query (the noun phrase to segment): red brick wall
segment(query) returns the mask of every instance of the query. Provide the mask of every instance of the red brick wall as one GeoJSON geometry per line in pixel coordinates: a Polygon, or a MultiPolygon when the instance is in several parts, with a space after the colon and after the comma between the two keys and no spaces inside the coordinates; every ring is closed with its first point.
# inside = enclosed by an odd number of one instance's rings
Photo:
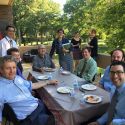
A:
{"type": "Polygon", "coordinates": [[[12,6],[4,5],[0,5],[0,32],[4,32],[5,30],[6,25],[11,24],[13,24],[13,17],[12,10],[12,6]]]}

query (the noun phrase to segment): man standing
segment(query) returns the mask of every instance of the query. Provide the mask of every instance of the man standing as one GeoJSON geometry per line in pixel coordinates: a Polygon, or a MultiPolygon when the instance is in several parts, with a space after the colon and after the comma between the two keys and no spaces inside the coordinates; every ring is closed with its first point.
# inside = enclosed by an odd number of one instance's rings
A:
{"type": "Polygon", "coordinates": [[[35,56],[33,60],[33,66],[32,67],[34,71],[42,72],[45,67],[51,68],[55,68],[55,65],[49,55],[50,54],[47,54],[45,45],[39,45],[38,48],[38,55],[35,56]]]}
{"type": "Polygon", "coordinates": [[[68,39],[64,37],[64,31],[63,29],[59,29],[58,31],[57,29],[57,33],[56,37],[53,42],[52,45],[50,52],[50,55],[51,59],[54,53],[55,51],[57,55],[58,53],[58,58],[60,67],[61,67],[65,70],[72,72],[73,72],[73,60],[72,56],[71,47],[70,43],[68,39]]]}
{"type": "Polygon", "coordinates": [[[12,26],[8,25],[6,28],[6,35],[0,42],[0,56],[4,56],[7,55],[7,51],[9,48],[16,47],[17,49],[17,45],[15,41],[14,40],[14,36],[15,28],[12,26]]]}
{"type": "MultiPolygon", "coordinates": [[[[99,87],[104,88],[102,89],[106,89],[105,90],[110,92],[114,86],[110,78],[110,74],[109,76],[110,72],[110,66],[106,66],[108,67],[106,68],[104,74],[99,83],[99,87]]],[[[122,61],[124,60],[124,51],[120,49],[116,49],[112,51],[111,54],[111,62],[122,61]]]]}
{"type": "MultiPolygon", "coordinates": [[[[31,95],[31,90],[40,88],[49,84],[57,84],[58,82],[57,80],[41,81],[42,82],[32,84],[32,82],[24,80],[20,76],[16,75],[16,63],[14,57],[10,56],[5,56],[0,58],[0,71],[1,75],[0,80],[0,125],[1,125],[2,119],[2,112],[4,104],[5,103],[9,104],[9,105],[13,110],[16,115],[16,116],[20,123],[20,125],[48,125],[48,123],[49,117],[47,113],[46,109],[43,103],[36,98],[31,95]]],[[[53,125],[53,123],[49,124],[49,125],[53,125]]]]}
{"type": "Polygon", "coordinates": [[[125,125],[125,110],[124,106],[125,102],[125,63],[123,62],[113,62],[110,67],[110,77],[112,81],[112,82],[116,87],[116,88],[112,97],[112,98],[108,111],[100,118],[95,122],[93,122],[87,125],[125,125]]]}
{"type": "Polygon", "coordinates": [[[84,49],[83,47],[82,53],[83,59],[81,59],[74,73],[78,76],[85,79],[87,81],[92,81],[94,76],[97,72],[97,64],[95,60],[91,57],[91,48],[89,47],[85,47],[84,49]]]}

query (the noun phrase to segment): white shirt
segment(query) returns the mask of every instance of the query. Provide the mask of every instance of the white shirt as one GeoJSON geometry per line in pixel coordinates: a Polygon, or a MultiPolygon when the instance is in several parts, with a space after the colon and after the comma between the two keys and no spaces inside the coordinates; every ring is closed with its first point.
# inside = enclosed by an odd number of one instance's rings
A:
{"type": "Polygon", "coordinates": [[[0,42],[0,56],[4,56],[7,55],[7,50],[13,47],[18,48],[16,42],[12,39],[7,36],[5,36],[0,42]],[[10,41],[11,39],[11,43],[10,41]]]}

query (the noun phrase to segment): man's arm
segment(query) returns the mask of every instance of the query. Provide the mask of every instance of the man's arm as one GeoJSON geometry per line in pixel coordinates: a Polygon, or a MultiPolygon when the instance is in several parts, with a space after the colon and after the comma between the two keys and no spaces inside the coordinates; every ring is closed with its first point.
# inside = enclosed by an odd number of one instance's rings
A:
{"type": "Polygon", "coordinates": [[[52,59],[52,57],[55,51],[55,40],[54,40],[51,47],[50,54],[49,54],[52,59]]]}
{"type": "Polygon", "coordinates": [[[6,51],[5,44],[4,45],[2,39],[0,42],[0,56],[5,56],[6,55],[6,51]]]}
{"type": "Polygon", "coordinates": [[[113,119],[112,123],[110,124],[113,125],[125,125],[125,119],[113,119]]]}
{"type": "Polygon", "coordinates": [[[33,64],[32,67],[33,71],[42,72],[43,72],[43,69],[38,67],[37,64],[38,66],[38,60],[36,55],[33,60],[33,64]]]}
{"type": "Polygon", "coordinates": [[[48,81],[43,81],[35,83],[32,83],[32,87],[33,91],[34,89],[38,89],[43,87],[47,85],[54,85],[58,84],[58,81],[56,80],[46,80],[48,81]]]}
{"type": "Polygon", "coordinates": [[[97,86],[103,89],[105,88],[103,87],[102,82],[101,84],[100,82],[96,84],[97,86]]]}
{"type": "Polygon", "coordinates": [[[87,73],[83,73],[83,78],[87,81],[92,81],[92,80],[94,76],[97,72],[97,64],[92,62],[89,64],[88,65],[88,70],[87,68],[88,72],[87,73]]]}
{"type": "Polygon", "coordinates": [[[1,121],[0,124],[1,125],[2,125],[1,121]]]}
{"type": "Polygon", "coordinates": [[[52,57],[51,59],[49,55],[49,59],[51,63],[51,68],[55,68],[55,65],[52,59],[52,57]]]}

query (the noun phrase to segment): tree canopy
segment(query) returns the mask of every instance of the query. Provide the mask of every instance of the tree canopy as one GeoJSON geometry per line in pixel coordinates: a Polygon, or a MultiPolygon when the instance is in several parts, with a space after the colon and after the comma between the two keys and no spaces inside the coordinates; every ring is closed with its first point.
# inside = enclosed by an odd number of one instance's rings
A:
{"type": "Polygon", "coordinates": [[[68,20],[67,27],[69,30],[69,31],[73,32],[77,30],[78,30],[82,33],[80,34],[85,34],[92,28],[96,28],[100,35],[101,34],[105,34],[106,38],[107,45],[111,45],[109,46],[114,48],[118,47],[121,48],[125,47],[125,43],[124,45],[125,39],[125,1],[123,0],[68,0],[65,6],[64,7],[64,11],[66,15],[68,20]]]}
{"type": "Polygon", "coordinates": [[[66,4],[64,6],[64,13],[62,14],[58,4],[54,2],[52,1],[54,0],[25,0],[19,1],[21,0],[15,0],[13,8],[14,16],[14,22],[21,37],[25,35],[25,36],[32,37],[37,37],[38,33],[42,38],[43,33],[45,36],[50,35],[52,36],[57,29],[63,27],[66,31],[67,35],[71,37],[72,35],[75,31],[79,31],[82,37],[87,37],[89,31],[93,28],[97,30],[99,37],[105,40],[107,45],[108,45],[113,48],[119,47],[124,49],[125,45],[124,43],[125,39],[125,1],[123,0],[67,0],[66,4]]]}

